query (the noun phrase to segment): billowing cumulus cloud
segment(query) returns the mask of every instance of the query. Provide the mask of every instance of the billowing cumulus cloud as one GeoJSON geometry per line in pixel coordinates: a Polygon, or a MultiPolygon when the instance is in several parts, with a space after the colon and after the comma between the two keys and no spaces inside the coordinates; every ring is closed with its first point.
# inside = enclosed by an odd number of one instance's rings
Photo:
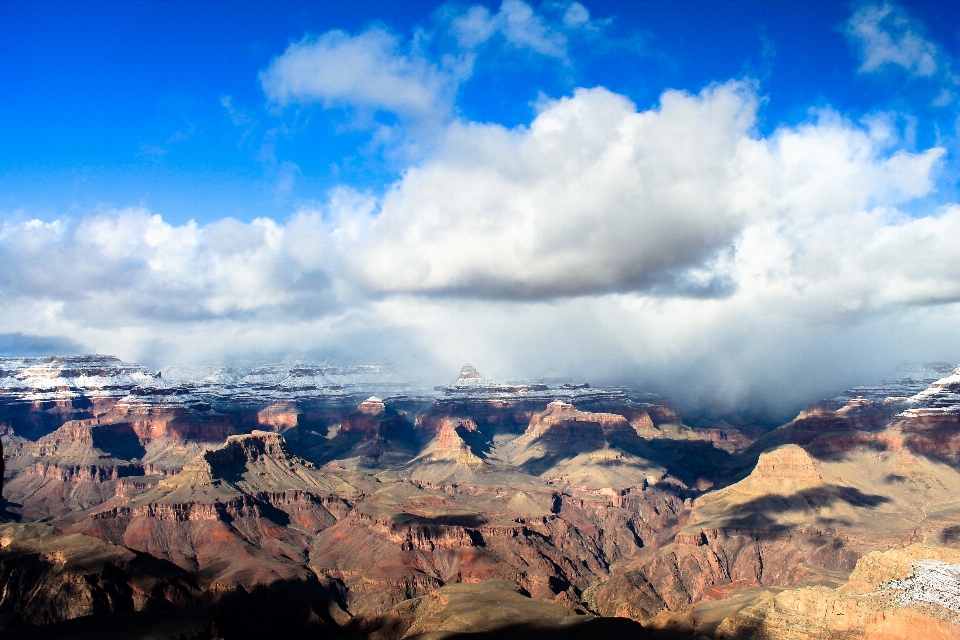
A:
{"type": "Polygon", "coordinates": [[[156,363],[312,352],[344,360],[390,360],[433,381],[442,380],[467,360],[495,377],[535,376],[549,370],[604,381],[632,382],[693,399],[733,403],[757,399],[790,406],[895,365],[900,358],[957,358],[954,334],[960,310],[960,205],[938,206],[924,215],[906,215],[901,205],[931,193],[944,150],[904,151],[883,117],[857,124],[828,111],[763,137],[754,129],[759,100],[750,84],[733,82],[707,87],[697,95],[668,90],[653,109],[639,110],[627,98],[604,89],[580,89],[567,97],[542,103],[530,125],[513,128],[457,120],[445,128],[439,148],[376,198],[341,188],[287,220],[173,225],[147,210],[111,210],[48,222],[6,223],[0,230],[0,335],[67,337],[88,349],[156,363]]]}
{"type": "Polygon", "coordinates": [[[329,285],[322,269],[328,238],[318,217],[307,214],[295,217],[282,226],[269,219],[258,219],[247,225],[228,218],[201,228],[194,223],[176,227],[141,209],[105,212],[75,220],[61,220],[48,224],[37,221],[4,225],[0,232],[0,254],[4,261],[3,295],[9,306],[19,300],[51,299],[76,319],[103,326],[120,325],[151,319],[198,321],[219,317],[234,317],[281,310],[284,315],[322,308],[329,285]]]}
{"type": "MultiPolygon", "coordinates": [[[[103,209],[45,222],[25,219],[0,225],[0,342],[22,352],[57,344],[156,364],[307,354],[343,361],[392,361],[406,373],[434,383],[452,376],[465,361],[494,377],[535,377],[549,371],[595,381],[627,383],[674,394],[677,401],[733,404],[762,401],[786,409],[891,369],[900,359],[960,359],[955,333],[960,320],[960,203],[933,202],[945,149],[917,149],[900,138],[893,116],[874,114],[858,123],[825,108],[806,121],[761,135],[756,84],[740,80],[710,85],[698,93],[666,90],[651,109],[603,87],[578,88],[557,99],[541,98],[529,123],[511,128],[457,116],[456,95],[485,46],[504,45],[566,62],[576,30],[600,29],[580,3],[545,3],[536,11],[519,0],[506,0],[499,9],[448,6],[435,16],[436,33],[417,32],[410,40],[374,26],[358,34],[335,31],[306,37],[276,56],[259,77],[270,107],[347,108],[417,149],[393,182],[374,194],[339,187],[285,219],[173,224],[147,208],[103,209]],[[453,45],[441,55],[426,50],[442,40],[453,45]],[[398,117],[370,121],[370,114],[388,112],[398,117]]],[[[914,75],[951,80],[948,59],[893,5],[864,5],[847,24],[861,54],[861,72],[897,66],[914,75]]],[[[234,119],[235,111],[228,95],[221,102],[234,119]]]]}
{"type": "Polygon", "coordinates": [[[873,203],[894,204],[930,190],[930,172],[943,150],[887,155],[869,132],[825,113],[819,123],[779,131],[767,139],[758,139],[753,130],[758,99],[750,86],[740,82],[709,87],[696,96],[674,91],[663,94],[658,108],[640,112],[625,98],[603,89],[578,90],[572,97],[546,103],[530,126],[509,131],[496,125],[458,123],[449,129],[445,146],[431,161],[412,169],[384,197],[379,218],[356,257],[356,270],[368,288],[383,292],[409,292],[487,297],[534,298],[631,291],[665,294],[719,295],[737,284],[730,269],[730,251],[746,227],[772,220],[795,222],[854,213],[873,203]]]}

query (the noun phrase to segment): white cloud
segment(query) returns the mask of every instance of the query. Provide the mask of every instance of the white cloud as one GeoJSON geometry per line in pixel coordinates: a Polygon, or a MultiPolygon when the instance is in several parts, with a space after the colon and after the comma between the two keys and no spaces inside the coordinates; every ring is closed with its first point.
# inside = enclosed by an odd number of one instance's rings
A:
{"type": "MultiPolygon", "coordinates": [[[[437,12],[433,30],[417,29],[409,40],[376,26],[354,36],[338,29],[316,36],[308,36],[290,45],[259,74],[260,84],[268,100],[276,106],[319,104],[326,108],[346,108],[354,115],[353,124],[375,130],[373,141],[376,146],[401,150],[400,155],[408,160],[421,157],[435,135],[455,117],[455,98],[461,84],[472,75],[478,47],[499,34],[508,47],[566,60],[569,34],[595,32],[608,21],[592,21],[586,8],[577,2],[549,3],[542,7],[548,13],[538,12],[521,0],[505,0],[495,14],[478,4],[461,11],[449,5],[437,12]],[[456,41],[453,50],[434,52],[430,47],[449,45],[449,35],[456,41]],[[378,111],[396,115],[396,120],[378,117],[378,111]]],[[[236,125],[245,124],[248,117],[234,107],[231,96],[223,96],[220,101],[236,125]]]]}
{"type": "Polygon", "coordinates": [[[0,254],[5,262],[2,294],[9,304],[39,299],[56,300],[66,312],[87,324],[116,327],[151,319],[202,321],[217,317],[264,313],[311,313],[325,305],[329,287],[323,267],[328,236],[319,215],[306,213],[293,217],[284,227],[269,219],[258,219],[248,224],[227,218],[201,228],[193,222],[177,227],[142,209],[105,212],[74,221],[62,220],[52,224],[24,223],[4,226],[0,238],[0,254]]]}
{"type": "Polygon", "coordinates": [[[513,298],[539,298],[624,291],[717,295],[733,284],[726,257],[745,228],[771,220],[800,220],[852,214],[878,202],[893,204],[930,191],[930,171],[942,154],[941,149],[885,156],[870,133],[826,112],[817,123],[779,131],[767,139],[758,139],[752,130],[758,101],[749,85],[733,82],[708,88],[696,96],[674,91],[664,93],[658,108],[640,113],[627,99],[603,89],[579,90],[572,97],[546,103],[531,126],[508,130],[496,125],[456,124],[450,127],[445,148],[433,160],[411,170],[384,196],[378,220],[355,257],[357,271],[368,287],[377,291],[513,298]]]}
{"type": "Polygon", "coordinates": [[[954,334],[960,315],[960,206],[951,204],[909,217],[897,207],[932,193],[943,150],[898,151],[897,129],[881,117],[859,125],[828,111],[803,124],[760,136],[753,126],[759,101],[750,85],[733,82],[709,87],[697,95],[668,90],[656,108],[639,111],[627,98],[603,89],[582,89],[563,99],[544,102],[530,126],[512,128],[457,121],[446,127],[442,146],[377,198],[339,187],[328,200],[281,223],[268,219],[175,225],[144,209],[105,211],[71,219],[4,224],[0,229],[0,334],[65,336],[91,349],[158,364],[250,354],[263,357],[318,350],[343,360],[390,360],[442,381],[467,360],[493,376],[535,375],[552,368],[590,379],[651,385],[678,397],[734,401],[759,397],[787,404],[809,400],[908,358],[960,358],[954,334]]]}
{"type": "Polygon", "coordinates": [[[317,102],[328,108],[349,106],[361,109],[386,111],[413,118],[435,118],[449,112],[461,75],[470,71],[463,60],[446,59],[446,66],[438,65],[415,51],[406,51],[399,37],[378,28],[371,28],[355,37],[341,31],[331,31],[315,38],[309,37],[290,45],[283,54],[273,59],[267,69],[259,75],[264,92],[270,100],[280,105],[317,102]]]}
{"type": "Polygon", "coordinates": [[[485,43],[497,34],[501,35],[509,46],[519,49],[528,49],[543,55],[561,58],[567,57],[568,36],[564,31],[597,28],[590,20],[588,9],[576,2],[562,6],[562,14],[556,22],[534,11],[532,7],[521,0],[504,0],[498,12],[491,14],[487,8],[476,4],[451,20],[450,29],[462,47],[473,48],[485,43]]]}
{"type": "Polygon", "coordinates": [[[915,26],[901,8],[889,3],[881,5],[867,5],[858,10],[850,19],[847,26],[848,33],[858,44],[860,51],[862,72],[870,72],[877,71],[888,65],[899,66],[917,76],[930,77],[937,73],[940,54],[938,47],[918,34],[915,26]]]}
{"type": "Polygon", "coordinates": [[[220,99],[221,104],[227,112],[233,124],[237,126],[249,125],[253,118],[247,113],[235,107],[232,95],[223,95],[220,99]]]}
{"type": "Polygon", "coordinates": [[[563,23],[568,27],[581,27],[589,24],[590,20],[589,12],[584,6],[577,2],[572,2],[566,9],[563,16],[563,23]]]}

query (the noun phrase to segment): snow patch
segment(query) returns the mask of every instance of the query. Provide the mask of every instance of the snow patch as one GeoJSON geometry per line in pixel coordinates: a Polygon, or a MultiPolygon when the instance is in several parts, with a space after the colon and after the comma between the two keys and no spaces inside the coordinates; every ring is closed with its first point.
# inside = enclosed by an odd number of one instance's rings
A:
{"type": "Polygon", "coordinates": [[[960,564],[952,564],[930,559],[912,563],[913,573],[905,579],[892,581],[881,586],[881,592],[897,591],[896,602],[904,607],[919,602],[933,603],[951,611],[960,613],[960,564]]]}

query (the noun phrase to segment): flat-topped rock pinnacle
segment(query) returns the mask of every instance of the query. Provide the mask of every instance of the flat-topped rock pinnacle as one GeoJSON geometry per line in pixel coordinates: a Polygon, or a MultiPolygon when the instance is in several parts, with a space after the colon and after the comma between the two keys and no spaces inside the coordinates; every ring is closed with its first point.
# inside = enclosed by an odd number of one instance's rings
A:
{"type": "Polygon", "coordinates": [[[768,481],[793,481],[799,483],[820,483],[822,479],[815,460],[806,450],[795,444],[789,444],[761,454],[752,476],[757,479],[768,481]]]}
{"type": "Polygon", "coordinates": [[[480,374],[474,366],[469,364],[465,364],[461,369],[458,377],[464,379],[481,378],[480,374]]]}
{"type": "Polygon", "coordinates": [[[377,415],[385,412],[385,405],[382,399],[376,396],[371,396],[358,405],[358,412],[369,415],[377,415]]]}

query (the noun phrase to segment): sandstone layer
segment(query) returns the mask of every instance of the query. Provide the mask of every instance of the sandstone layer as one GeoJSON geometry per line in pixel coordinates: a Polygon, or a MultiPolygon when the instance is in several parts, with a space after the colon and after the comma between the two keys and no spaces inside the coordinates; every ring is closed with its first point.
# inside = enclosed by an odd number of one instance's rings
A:
{"type": "Polygon", "coordinates": [[[902,549],[870,553],[859,560],[847,583],[835,589],[822,586],[786,590],[774,595],[768,595],[720,624],[716,633],[718,640],[748,639],[753,640],[825,640],[914,638],[945,639],[960,638],[960,550],[926,545],[914,545],[902,549]]]}

